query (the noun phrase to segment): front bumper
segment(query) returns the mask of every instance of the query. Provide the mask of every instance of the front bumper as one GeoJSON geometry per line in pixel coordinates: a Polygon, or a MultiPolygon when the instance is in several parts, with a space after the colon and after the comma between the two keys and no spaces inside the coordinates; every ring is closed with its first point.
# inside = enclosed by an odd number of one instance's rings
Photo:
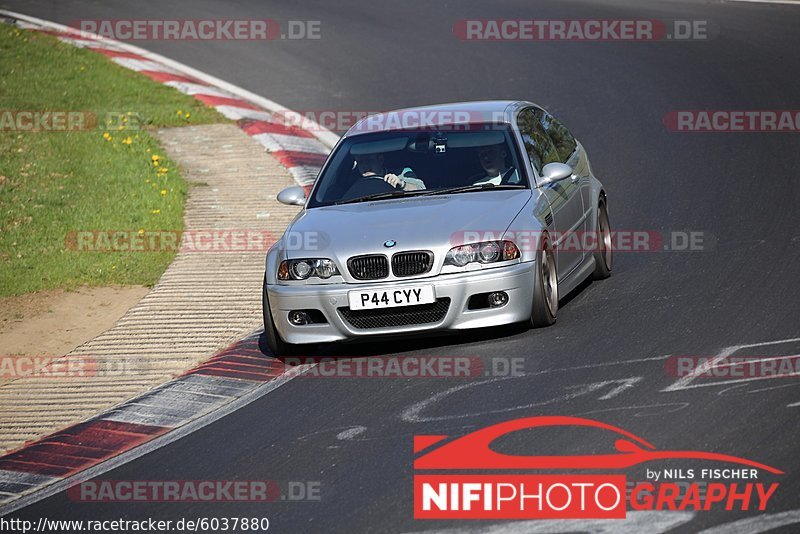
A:
{"type": "Polygon", "coordinates": [[[275,326],[284,341],[294,344],[323,343],[363,337],[391,335],[438,330],[452,330],[487,327],[508,324],[526,320],[530,317],[534,282],[534,262],[527,262],[504,267],[437,276],[431,278],[386,282],[370,284],[268,285],[266,289],[275,326]],[[450,298],[450,303],[444,318],[436,322],[379,328],[356,328],[344,319],[338,308],[348,307],[348,291],[360,289],[399,289],[433,283],[437,298],[450,298]],[[508,303],[501,307],[468,310],[468,301],[472,295],[503,290],[509,295],[508,303]],[[313,309],[321,311],[328,322],[296,326],[288,322],[288,313],[293,310],[313,309]]]}

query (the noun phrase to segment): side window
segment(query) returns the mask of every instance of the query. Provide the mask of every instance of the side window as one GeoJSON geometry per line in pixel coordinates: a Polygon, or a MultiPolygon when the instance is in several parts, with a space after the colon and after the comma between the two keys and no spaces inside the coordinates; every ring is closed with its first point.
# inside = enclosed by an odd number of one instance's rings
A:
{"type": "Polygon", "coordinates": [[[525,148],[532,163],[540,174],[544,165],[553,162],[559,162],[560,160],[557,149],[545,130],[543,125],[536,113],[531,107],[522,111],[518,116],[517,121],[525,148]]]}
{"type": "Polygon", "coordinates": [[[545,130],[552,141],[558,153],[560,162],[566,163],[569,158],[577,147],[577,143],[574,137],[565,126],[550,114],[539,111],[540,117],[540,121],[545,130]]]}

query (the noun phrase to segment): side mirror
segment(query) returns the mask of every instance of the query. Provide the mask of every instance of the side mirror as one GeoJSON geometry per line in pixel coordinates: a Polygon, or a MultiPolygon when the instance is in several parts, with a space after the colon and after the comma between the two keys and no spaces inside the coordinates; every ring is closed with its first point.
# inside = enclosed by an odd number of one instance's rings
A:
{"type": "Polygon", "coordinates": [[[569,177],[574,173],[570,166],[563,163],[554,162],[543,166],[541,179],[542,185],[559,181],[569,177]]]}
{"type": "Polygon", "coordinates": [[[305,202],[305,191],[302,187],[296,186],[291,186],[280,191],[277,196],[277,200],[282,203],[288,205],[304,206],[305,202]]]}

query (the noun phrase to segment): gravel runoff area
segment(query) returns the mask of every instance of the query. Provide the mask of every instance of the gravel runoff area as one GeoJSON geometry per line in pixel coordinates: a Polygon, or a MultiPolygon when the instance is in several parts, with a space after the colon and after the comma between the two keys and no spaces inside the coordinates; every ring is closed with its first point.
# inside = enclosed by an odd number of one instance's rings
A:
{"type": "MultiPolygon", "coordinates": [[[[65,356],[88,367],[89,371],[78,377],[69,372],[24,376],[0,384],[0,451],[10,451],[38,438],[91,417],[183,373],[230,343],[259,328],[261,324],[261,286],[264,269],[265,246],[243,247],[228,237],[210,246],[183,247],[153,290],[127,312],[113,327],[65,356]]],[[[190,188],[185,211],[185,237],[203,236],[206,231],[221,230],[265,236],[265,242],[280,235],[299,208],[281,205],[275,199],[277,191],[296,183],[283,165],[252,137],[233,124],[219,124],[165,129],[156,132],[169,156],[180,165],[190,188]]]]}

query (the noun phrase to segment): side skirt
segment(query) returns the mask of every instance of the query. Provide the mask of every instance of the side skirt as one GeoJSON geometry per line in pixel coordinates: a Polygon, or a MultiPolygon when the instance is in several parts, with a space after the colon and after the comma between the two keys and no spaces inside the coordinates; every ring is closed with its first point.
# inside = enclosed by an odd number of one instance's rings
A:
{"type": "Polygon", "coordinates": [[[565,280],[559,280],[559,299],[561,299],[567,295],[588,277],[592,274],[595,268],[595,262],[594,255],[591,254],[586,257],[581,265],[570,273],[565,280]]]}

